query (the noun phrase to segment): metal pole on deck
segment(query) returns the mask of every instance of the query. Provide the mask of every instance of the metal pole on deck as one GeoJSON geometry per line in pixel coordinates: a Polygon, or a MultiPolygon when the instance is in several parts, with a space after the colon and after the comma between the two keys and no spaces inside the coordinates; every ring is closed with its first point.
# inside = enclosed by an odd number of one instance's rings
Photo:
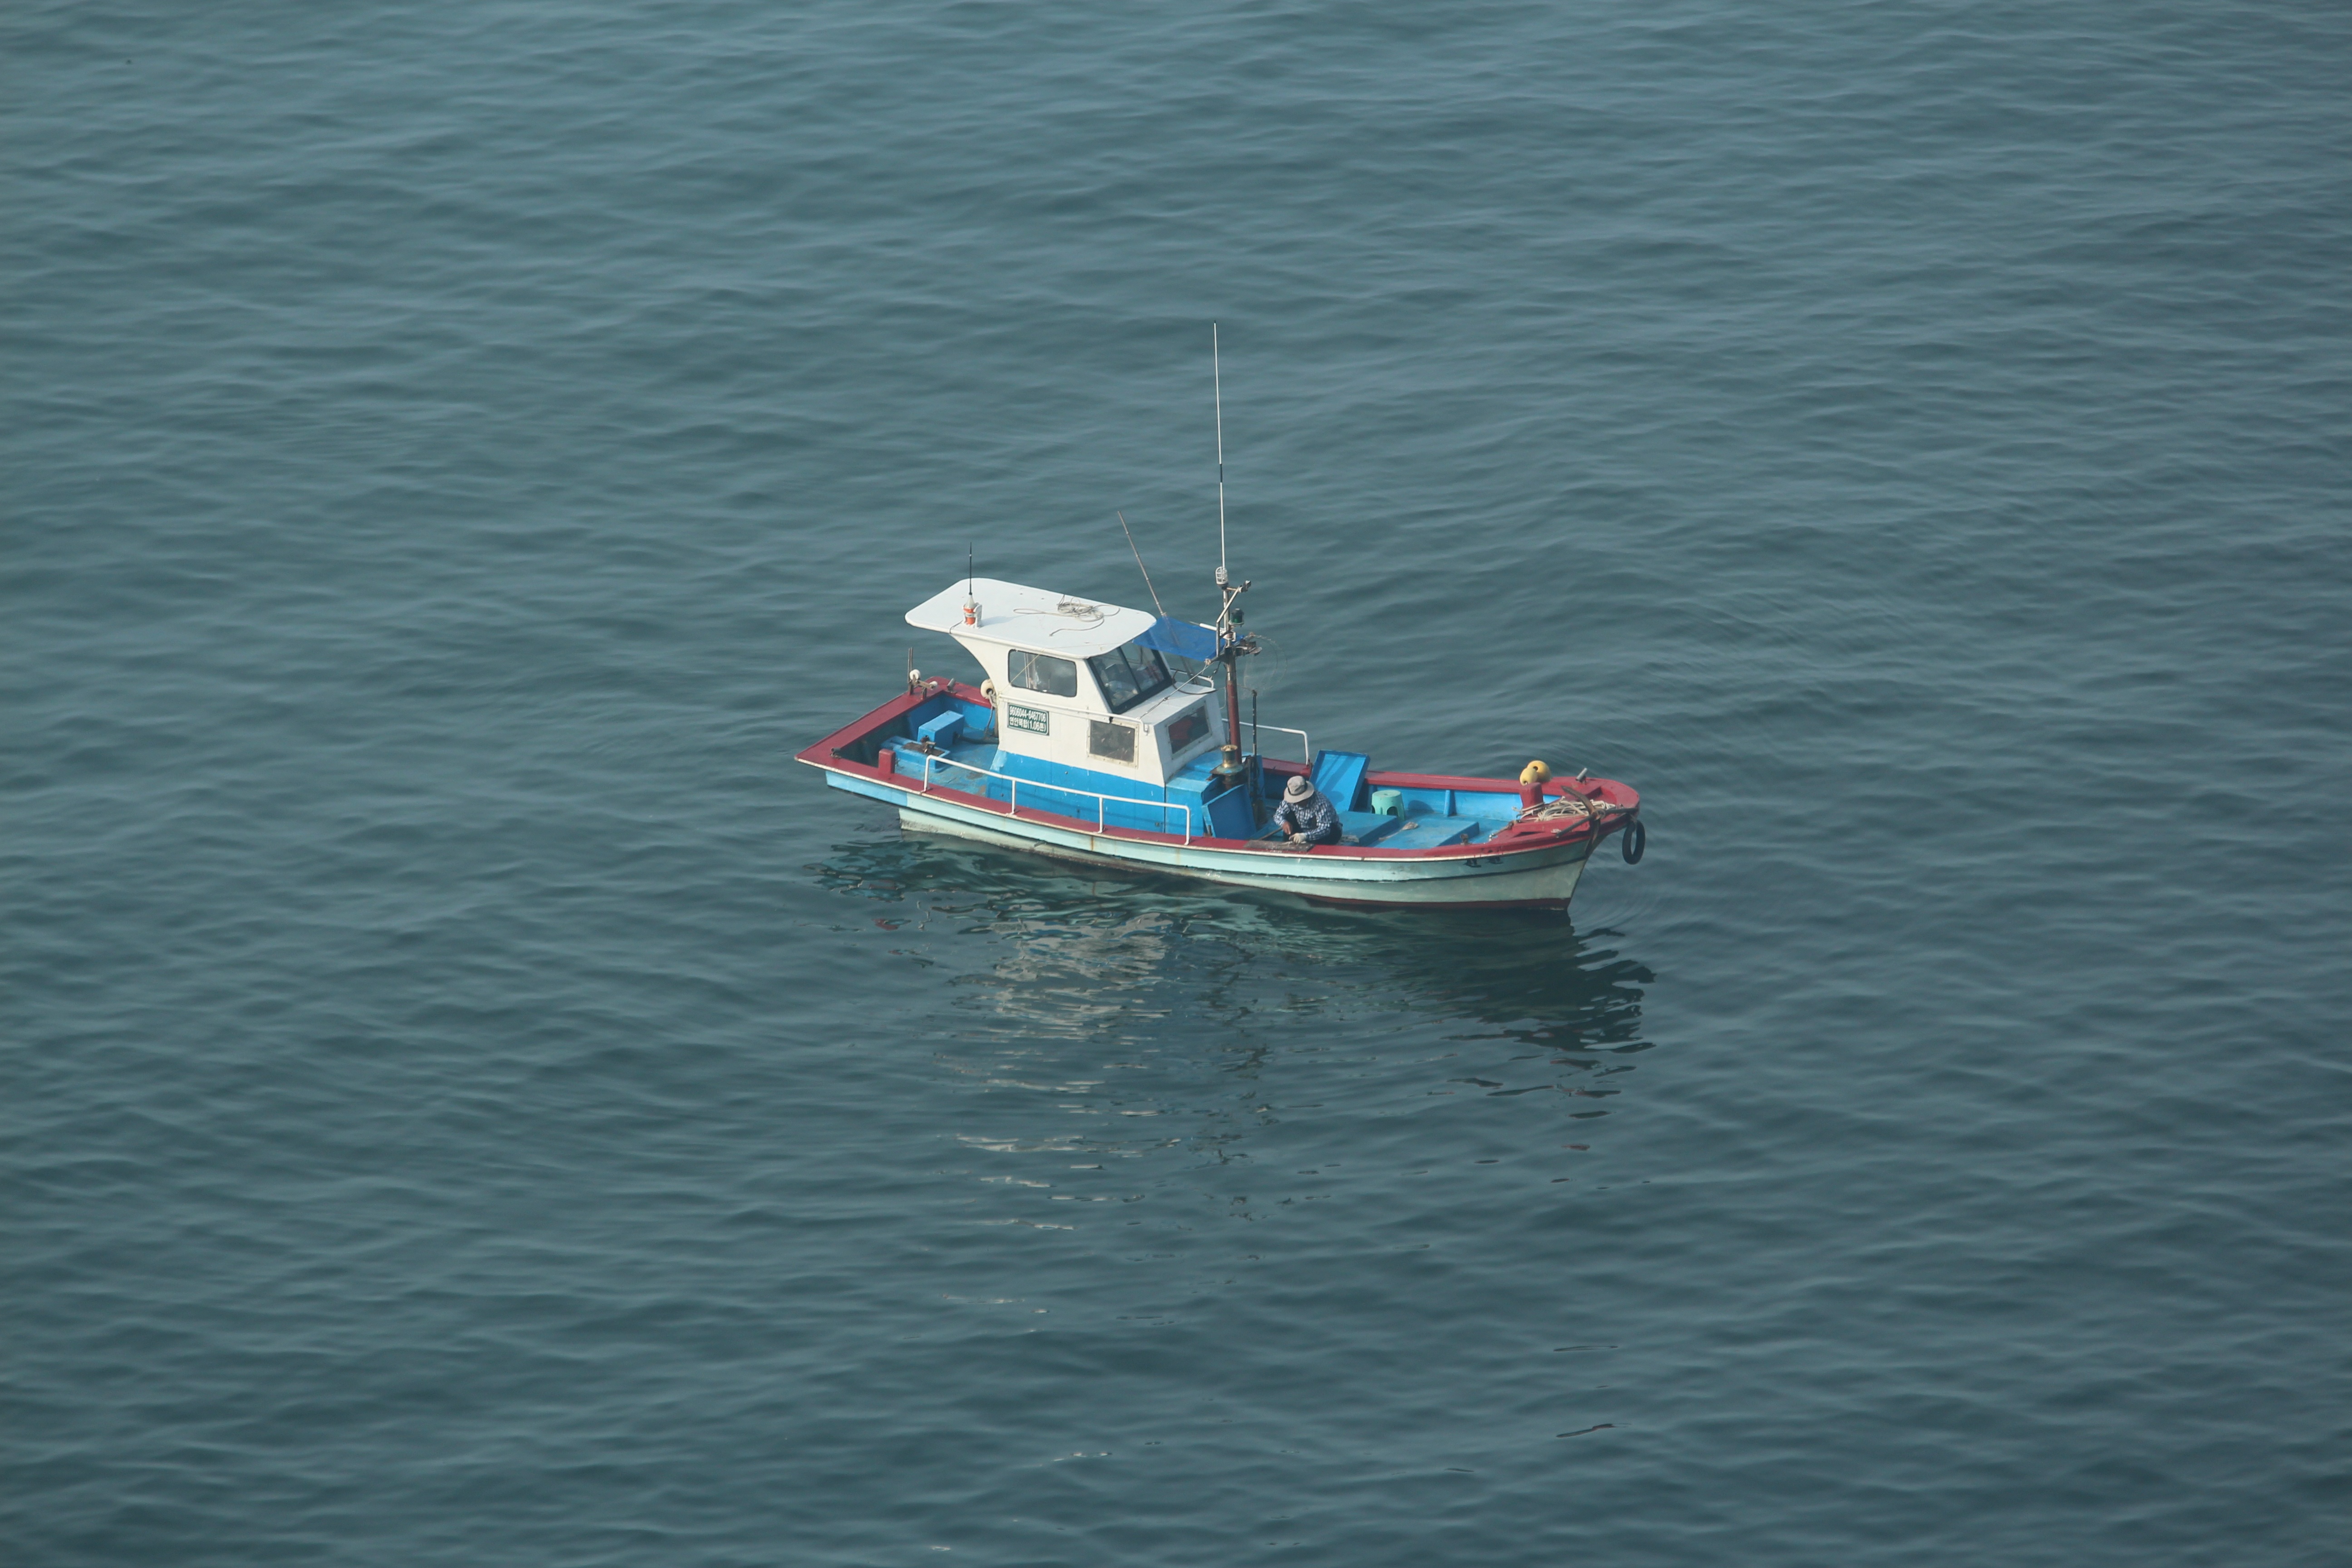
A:
{"type": "Polygon", "coordinates": [[[1212,773],[1233,780],[1247,771],[1239,743],[1238,658],[1257,650],[1255,641],[1238,633],[1241,616],[1234,603],[1250,585],[1246,580],[1236,585],[1231,582],[1226,563],[1224,478],[1222,441],[1221,363],[1216,323],[1213,323],[1213,385],[1215,411],[1220,558],[1214,579],[1221,594],[1221,610],[1216,628],[1219,648],[1213,659],[1223,664],[1227,738],[1221,749],[1221,761],[1212,773]]]}

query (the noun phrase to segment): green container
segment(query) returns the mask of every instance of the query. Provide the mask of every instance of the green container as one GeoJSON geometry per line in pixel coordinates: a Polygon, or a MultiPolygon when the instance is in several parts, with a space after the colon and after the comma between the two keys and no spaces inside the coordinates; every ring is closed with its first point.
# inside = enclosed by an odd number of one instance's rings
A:
{"type": "Polygon", "coordinates": [[[1383,789],[1371,792],[1370,804],[1372,812],[1379,815],[1396,816],[1401,814],[1402,795],[1401,791],[1391,789],[1383,789]]]}

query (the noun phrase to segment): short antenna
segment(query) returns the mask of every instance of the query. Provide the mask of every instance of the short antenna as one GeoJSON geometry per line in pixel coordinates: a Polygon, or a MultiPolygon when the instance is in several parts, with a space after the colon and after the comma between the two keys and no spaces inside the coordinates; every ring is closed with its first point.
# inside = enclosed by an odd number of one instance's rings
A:
{"type": "Polygon", "coordinates": [[[1131,531],[1124,517],[1122,510],[1117,513],[1144,579],[1157,612],[1164,618],[1166,614],[1149,576],[1148,569],[1141,561],[1139,551],[1133,539],[1131,531]]]}
{"type": "Polygon", "coordinates": [[[1224,470],[1222,448],[1221,368],[1217,324],[1213,321],[1213,395],[1214,398],[1215,416],[1220,559],[1216,577],[1217,584],[1222,587],[1227,584],[1224,470]]]}

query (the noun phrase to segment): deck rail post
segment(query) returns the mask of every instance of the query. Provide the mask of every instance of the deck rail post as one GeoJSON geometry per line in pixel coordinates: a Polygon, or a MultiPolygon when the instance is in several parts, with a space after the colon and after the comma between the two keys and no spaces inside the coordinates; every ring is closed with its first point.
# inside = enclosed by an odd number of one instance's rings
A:
{"type": "MultiPolygon", "coordinates": [[[[1276,725],[1267,725],[1263,728],[1296,736],[1300,740],[1304,761],[1311,764],[1314,755],[1310,739],[1307,731],[1296,728],[1276,725]]],[[[1254,725],[1254,741],[1255,737],[1254,725]]]]}

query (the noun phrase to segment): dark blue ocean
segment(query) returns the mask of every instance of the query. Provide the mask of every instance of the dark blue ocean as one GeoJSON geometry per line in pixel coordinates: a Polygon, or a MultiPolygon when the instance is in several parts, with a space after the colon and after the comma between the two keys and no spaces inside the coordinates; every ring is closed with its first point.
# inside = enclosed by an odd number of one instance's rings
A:
{"type": "Polygon", "coordinates": [[[2342,5],[20,5],[0,26],[0,1557],[16,1565],[1148,1564],[2323,1565],[2352,1561],[2352,21],[2342,5]],[[1216,534],[1210,323],[1218,324],[1234,571],[1249,577],[1265,716],[1399,769],[1496,774],[1538,755],[1643,792],[1648,857],[1597,859],[1568,916],[1350,913],[916,838],[791,755],[960,653],[900,619],[963,571],[1145,605],[1119,510],[1172,611],[1208,616],[1216,534]]]}

